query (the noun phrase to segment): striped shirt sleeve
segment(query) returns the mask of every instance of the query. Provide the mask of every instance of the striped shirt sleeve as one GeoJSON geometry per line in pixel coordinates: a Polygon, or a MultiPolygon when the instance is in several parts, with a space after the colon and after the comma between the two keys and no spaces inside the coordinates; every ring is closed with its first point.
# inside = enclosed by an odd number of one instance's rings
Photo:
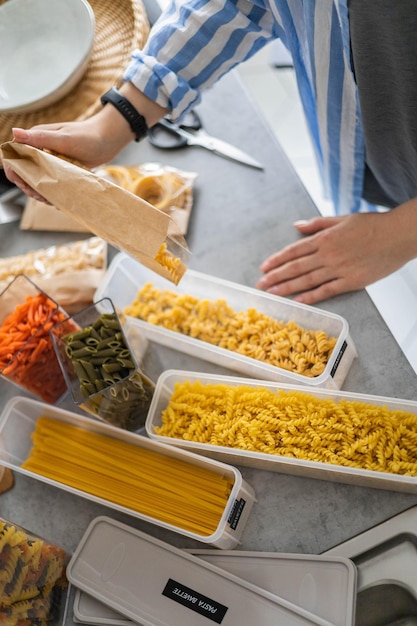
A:
{"type": "Polygon", "coordinates": [[[201,98],[201,89],[209,87],[235,66],[251,56],[272,39],[276,37],[273,18],[270,12],[260,3],[255,4],[246,0],[174,0],[151,29],[151,34],[143,51],[133,51],[132,59],[125,72],[124,79],[130,81],[150,98],[171,111],[172,117],[176,119],[197,104],[201,98]]]}

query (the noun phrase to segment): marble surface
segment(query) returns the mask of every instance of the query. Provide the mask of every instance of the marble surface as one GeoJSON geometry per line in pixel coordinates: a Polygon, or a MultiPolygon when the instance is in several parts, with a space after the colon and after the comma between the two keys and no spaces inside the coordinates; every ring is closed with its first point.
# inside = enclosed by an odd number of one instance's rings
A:
{"type": "MultiPolygon", "coordinates": [[[[232,73],[207,92],[199,110],[207,131],[248,151],[265,165],[263,172],[237,164],[197,148],[165,152],[153,148],[146,142],[129,146],[118,158],[117,162],[132,163],[156,161],[199,173],[195,185],[195,200],[187,238],[192,253],[190,268],[253,287],[258,277],[258,267],[264,257],[298,237],[291,222],[317,214],[316,209],[286,157],[257,111],[236,75],[232,73]]],[[[417,503],[417,495],[362,487],[241,467],[242,476],[255,490],[257,499],[243,533],[239,549],[318,554],[417,503]]],[[[319,308],[342,315],[348,320],[351,336],[358,350],[358,358],[354,361],[343,386],[343,390],[417,400],[416,376],[367,293],[362,291],[322,302],[319,308]]],[[[180,547],[202,547],[198,542],[103,507],[15,472],[15,487],[0,497],[0,515],[58,543],[71,552],[75,549],[90,520],[100,514],[110,515],[180,547]]],[[[39,233],[19,231],[17,224],[5,224],[0,227],[0,256],[8,256],[53,243],[60,243],[81,237],[66,233],[39,233]]],[[[218,371],[214,366],[167,349],[160,351],[161,367],[218,371]]],[[[8,383],[0,381],[0,408],[18,391],[8,383]]]]}

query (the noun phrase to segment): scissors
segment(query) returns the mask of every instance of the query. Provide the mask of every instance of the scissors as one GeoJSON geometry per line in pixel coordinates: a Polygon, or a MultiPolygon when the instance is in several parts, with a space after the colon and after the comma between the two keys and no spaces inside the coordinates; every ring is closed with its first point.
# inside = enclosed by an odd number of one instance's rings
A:
{"type": "Polygon", "coordinates": [[[167,116],[163,118],[149,130],[148,138],[151,144],[158,148],[167,149],[174,149],[189,146],[200,146],[218,155],[258,169],[264,169],[262,164],[261,164],[247,153],[224,141],[209,135],[203,130],[200,116],[193,110],[186,114],[180,124],[173,123],[167,116]]]}

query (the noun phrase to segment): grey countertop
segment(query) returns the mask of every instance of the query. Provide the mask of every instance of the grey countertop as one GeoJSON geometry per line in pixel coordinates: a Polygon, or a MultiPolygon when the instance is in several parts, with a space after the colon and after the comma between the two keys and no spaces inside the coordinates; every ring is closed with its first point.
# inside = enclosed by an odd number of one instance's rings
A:
{"type": "MultiPolygon", "coordinates": [[[[207,131],[235,144],[266,165],[264,171],[255,170],[211,154],[199,148],[163,152],[151,147],[146,141],[142,144],[132,143],[116,160],[125,163],[155,161],[197,172],[194,205],[187,238],[192,253],[190,268],[253,287],[259,274],[258,267],[265,257],[298,237],[291,222],[316,215],[317,211],[283,152],[235,74],[231,73],[206,93],[199,110],[207,131]]],[[[318,554],[417,503],[417,495],[317,480],[241,467],[243,478],[255,489],[257,500],[242,535],[241,549],[318,554]]],[[[359,357],[354,361],[343,386],[343,390],[417,400],[416,376],[366,292],[362,291],[321,303],[319,308],[342,315],[348,322],[351,336],[358,350],[359,357]]],[[[179,547],[202,547],[194,541],[108,509],[16,473],[14,488],[0,497],[0,515],[73,551],[91,519],[100,514],[111,515],[179,547]]],[[[80,238],[78,234],[19,231],[17,223],[0,226],[0,256],[9,256],[36,248],[80,238]]],[[[213,365],[180,359],[178,354],[167,349],[165,367],[179,367],[213,371],[213,365]]],[[[1,406],[17,390],[9,384],[0,380],[1,406]]]]}

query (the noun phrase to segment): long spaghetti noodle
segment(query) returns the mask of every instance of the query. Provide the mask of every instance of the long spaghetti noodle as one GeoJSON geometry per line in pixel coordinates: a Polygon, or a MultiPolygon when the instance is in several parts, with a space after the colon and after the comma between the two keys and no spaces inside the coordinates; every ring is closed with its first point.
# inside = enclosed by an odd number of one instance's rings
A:
{"type": "Polygon", "coordinates": [[[85,430],[64,422],[40,416],[33,434],[33,446],[29,458],[22,464],[23,468],[156,519],[200,535],[210,535],[216,530],[226,506],[232,487],[232,481],[221,474],[204,467],[165,454],[104,435],[85,430]]]}

